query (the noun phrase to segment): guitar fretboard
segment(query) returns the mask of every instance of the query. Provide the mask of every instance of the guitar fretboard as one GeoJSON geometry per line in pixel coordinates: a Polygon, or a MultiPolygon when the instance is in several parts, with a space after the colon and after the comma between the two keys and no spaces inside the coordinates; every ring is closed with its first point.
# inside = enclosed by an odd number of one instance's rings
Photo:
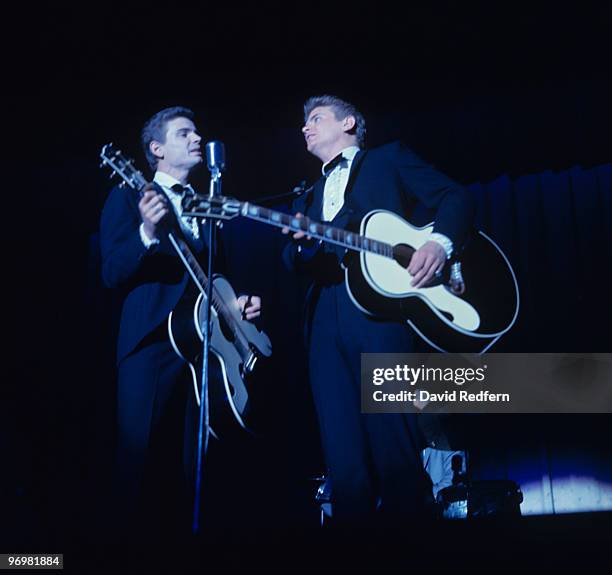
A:
{"type": "Polygon", "coordinates": [[[341,246],[347,249],[369,252],[384,256],[393,259],[393,246],[387,243],[362,236],[352,232],[317,222],[305,217],[300,218],[253,204],[244,201],[241,205],[241,214],[251,219],[279,227],[286,227],[295,232],[302,231],[314,238],[319,240],[341,246]]]}

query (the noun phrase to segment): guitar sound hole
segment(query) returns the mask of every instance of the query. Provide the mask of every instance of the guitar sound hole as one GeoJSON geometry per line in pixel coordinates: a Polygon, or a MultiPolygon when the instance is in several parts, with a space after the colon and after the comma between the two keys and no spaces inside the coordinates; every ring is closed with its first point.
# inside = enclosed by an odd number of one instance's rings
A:
{"type": "Polygon", "coordinates": [[[416,250],[410,246],[406,244],[398,244],[393,247],[393,256],[396,262],[403,267],[407,268],[410,262],[412,257],[416,250]]]}

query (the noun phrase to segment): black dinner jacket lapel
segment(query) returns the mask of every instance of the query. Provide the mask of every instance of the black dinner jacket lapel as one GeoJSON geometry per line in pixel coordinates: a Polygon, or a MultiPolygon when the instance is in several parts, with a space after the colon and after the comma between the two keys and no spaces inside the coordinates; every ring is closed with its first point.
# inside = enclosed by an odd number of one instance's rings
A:
{"type": "Polygon", "coordinates": [[[351,165],[349,176],[344,194],[344,202],[342,207],[332,221],[334,226],[344,228],[349,218],[351,212],[350,205],[350,195],[353,189],[355,182],[364,159],[367,154],[367,150],[360,150],[355,156],[351,165]]]}
{"type": "MultiPolygon", "coordinates": [[[[178,217],[175,212],[174,207],[169,211],[170,221],[170,228],[173,233],[187,244],[196,255],[202,252],[205,244],[204,235],[206,228],[198,221],[200,236],[198,240],[187,236],[181,226],[178,217]]],[[[170,206],[174,206],[173,205],[168,195],[162,187],[155,182],[152,183],[157,191],[165,196],[170,206]]],[[[175,253],[174,249],[167,238],[164,238],[166,244],[165,247],[170,253],[175,253]]]]}

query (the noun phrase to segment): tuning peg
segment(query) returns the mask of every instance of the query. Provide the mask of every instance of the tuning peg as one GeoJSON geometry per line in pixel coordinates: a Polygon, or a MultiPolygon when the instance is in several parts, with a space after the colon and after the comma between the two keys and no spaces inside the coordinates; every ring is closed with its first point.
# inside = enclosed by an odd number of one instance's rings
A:
{"type": "Polygon", "coordinates": [[[124,188],[126,186],[126,182],[124,181],[122,181],[119,185],[120,188],[124,188]]]}
{"type": "Polygon", "coordinates": [[[111,179],[116,175],[116,171],[114,170],[113,170],[110,175],[109,178],[110,179],[111,179]]]}
{"type": "Polygon", "coordinates": [[[101,162],[99,167],[102,168],[106,165],[106,160],[102,160],[102,162],[101,162]]]}

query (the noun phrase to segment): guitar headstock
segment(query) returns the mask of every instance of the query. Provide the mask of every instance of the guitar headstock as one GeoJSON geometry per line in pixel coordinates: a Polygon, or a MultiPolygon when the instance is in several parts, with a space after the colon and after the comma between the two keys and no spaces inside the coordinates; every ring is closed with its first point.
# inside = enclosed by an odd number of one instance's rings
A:
{"type": "Polygon", "coordinates": [[[125,157],[122,151],[114,147],[112,142],[103,146],[100,154],[101,162],[100,167],[109,167],[112,171],[110,178],[118,174],[122,179],[120,186],[128,185],[134,190],[139,191],[147,182],[142,173],[136,169],[131,159],[125,157]]]}

